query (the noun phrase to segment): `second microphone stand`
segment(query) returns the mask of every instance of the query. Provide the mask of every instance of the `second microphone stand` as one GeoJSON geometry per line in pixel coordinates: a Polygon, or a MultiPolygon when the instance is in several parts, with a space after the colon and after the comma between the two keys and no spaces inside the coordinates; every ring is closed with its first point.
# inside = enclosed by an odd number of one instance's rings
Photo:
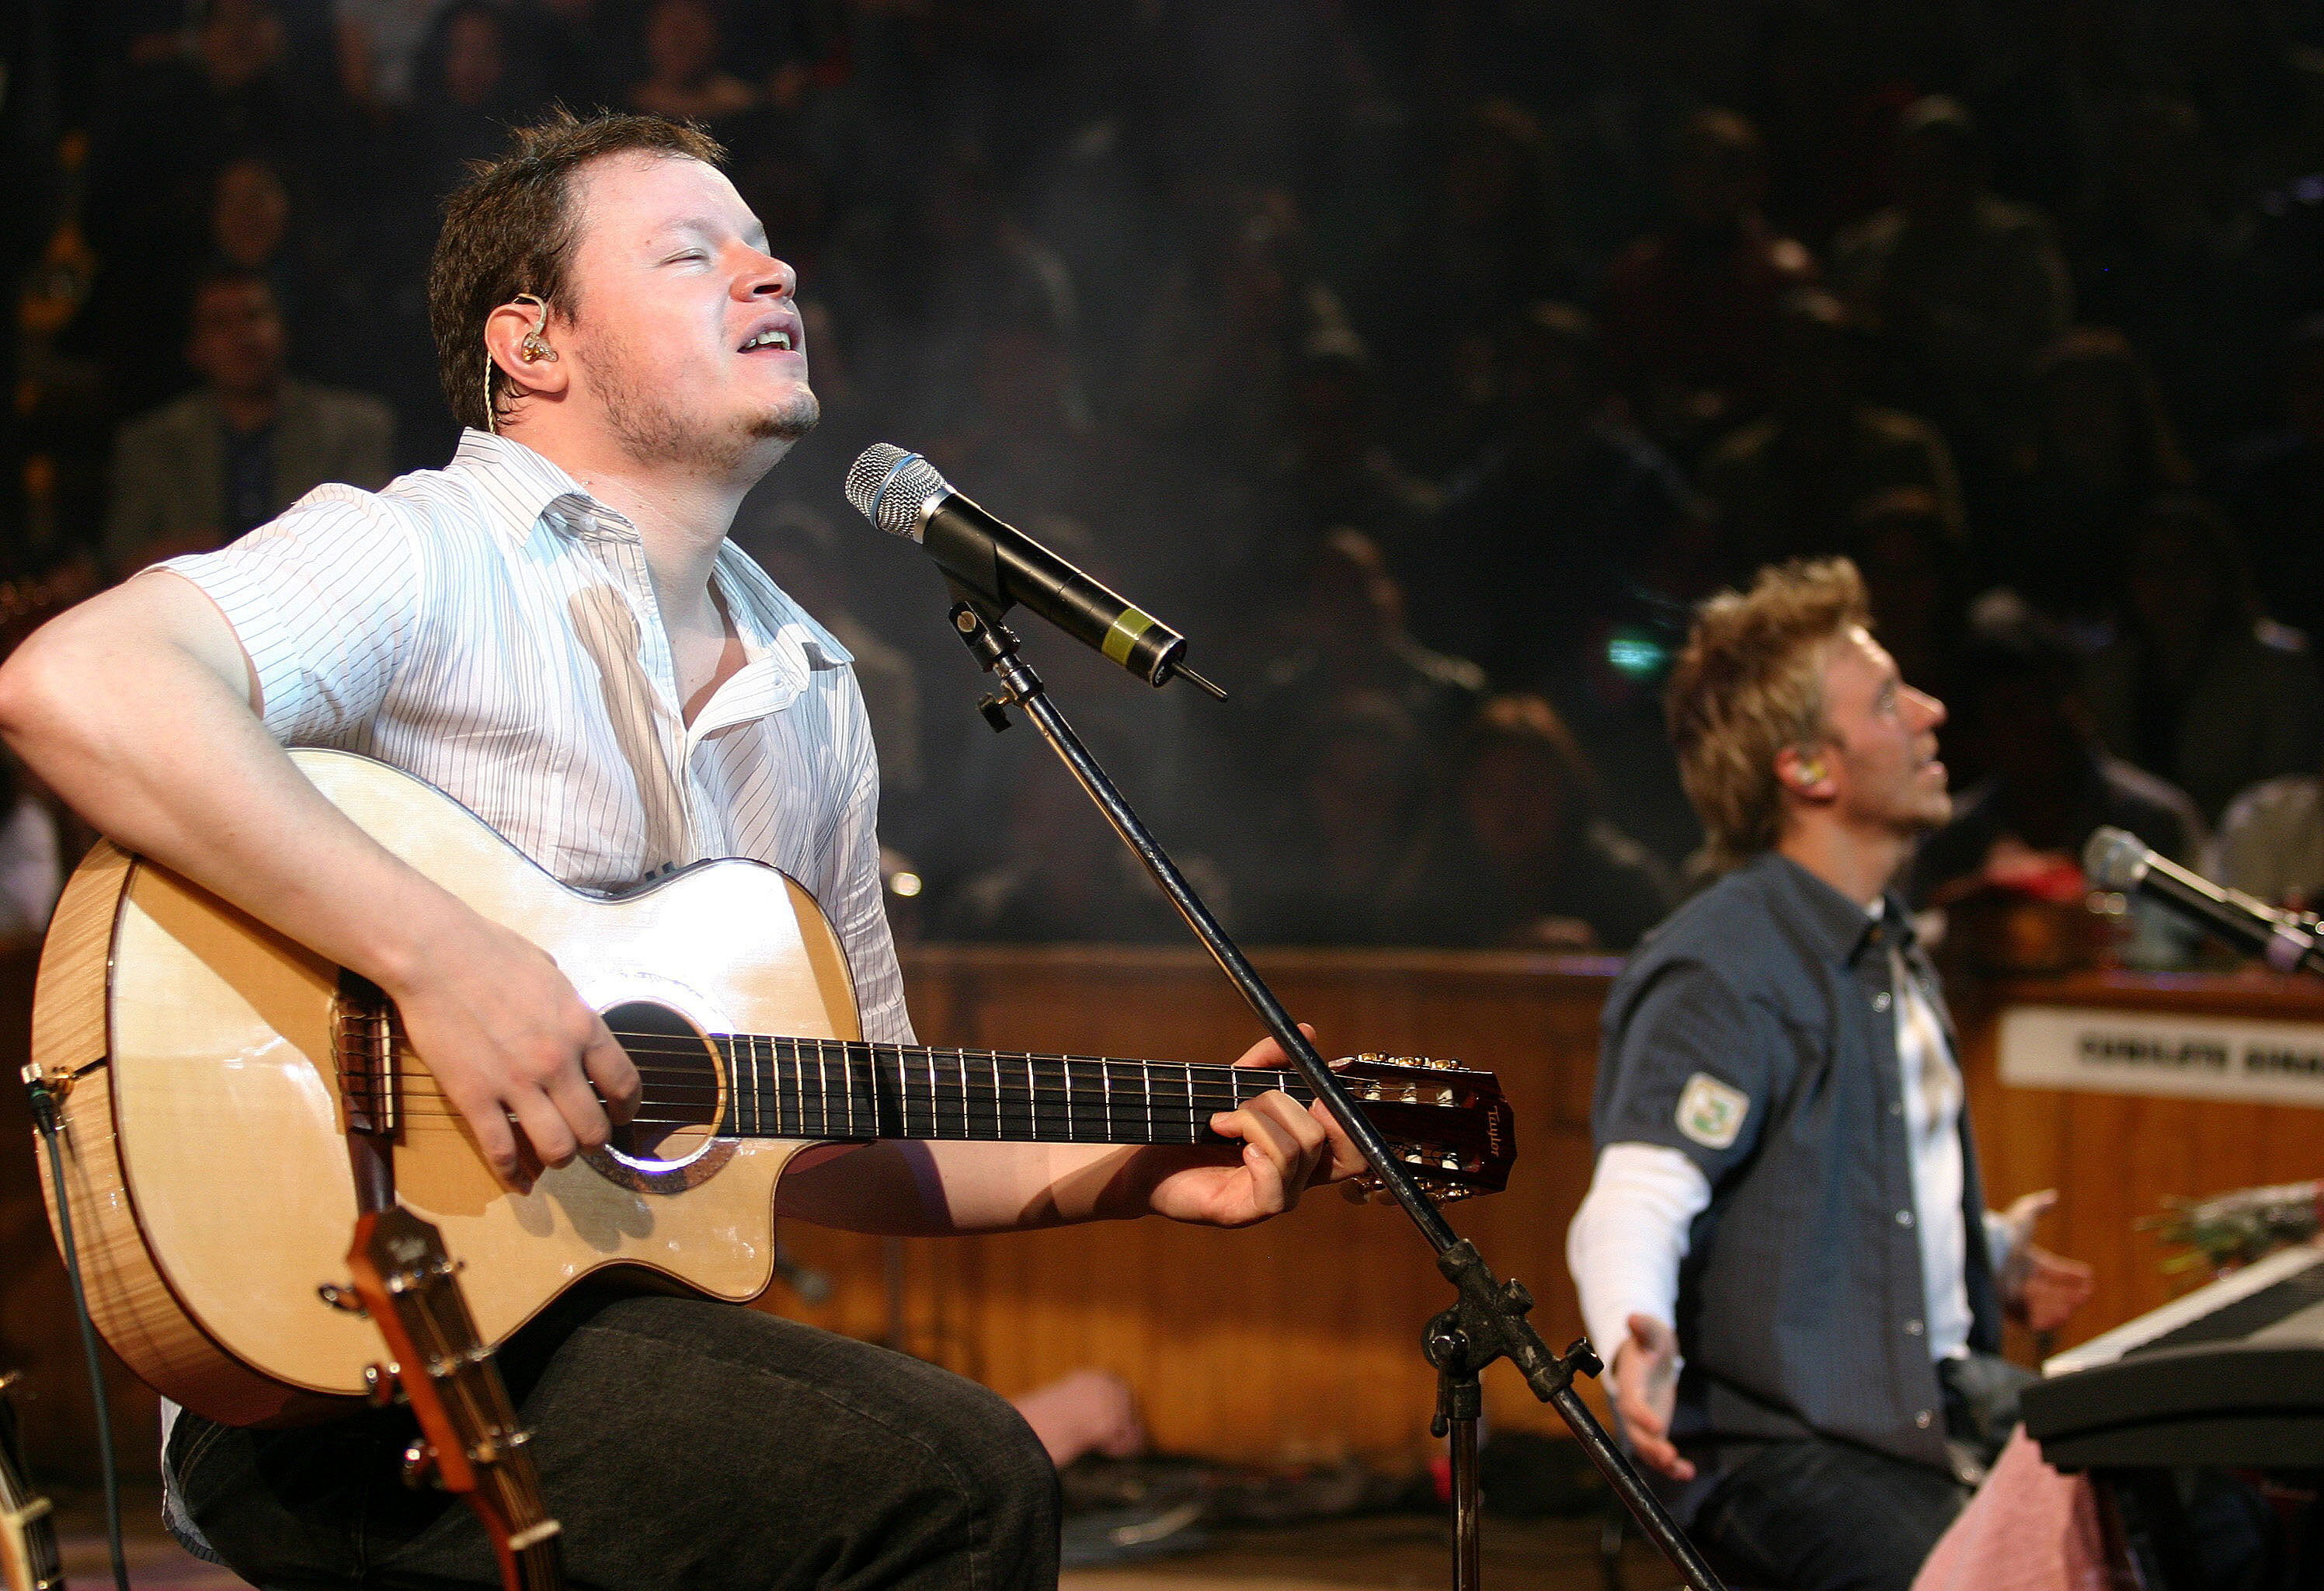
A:
{"type": "Polygon", "coordinates": [[[1408,1216],[1436,1253],[1438,1269],[1457,1290],[1457,1300],[1426,1325],[1422,1346],[1439,1382],[1433,1434],[1449,1438],[1455,1522],[1454,1591],[1481,1591],[1481,1518],[1476,1460],[1481,1370],[1499,1357],[1509,1358],[1537,1398],[1554,1408],[1617,1494],[1693,1591],[1723,1591],[1721,1582],[1674,1522],[1573,1387],[1575,1376],[1598,1374],[1602,1365],[1585,1338],[1554,1355],[1526,1317],[1535,1301],[1520,1281],[1498,1280],[1474,1245],[1456,1234],[1208,909],[1052,702],[997,610],[955,584],[951,623],[973,655],[1001,688],[978,705],[995,730],[1007,729],[1010,708],[1023,711],[1145,867],[1365,1158],[1373,1176],[1408,1216]]]}

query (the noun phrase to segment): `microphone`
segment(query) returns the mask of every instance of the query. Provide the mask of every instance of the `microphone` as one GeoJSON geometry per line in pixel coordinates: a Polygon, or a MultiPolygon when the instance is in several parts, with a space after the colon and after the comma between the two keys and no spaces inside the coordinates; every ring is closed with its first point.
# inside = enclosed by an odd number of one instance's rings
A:
{"type": "Polygon", "coordinates": [[[1226,700],[1225,692],[1185,665],[1185,639],[955,489],[921,456],[882,442],[863,450],[848,473],[844,490],[850,503],[879,529],[918,541],[955,585],[998,615],[1019,604],[1157,688],[1180,674],[1217,699],[1226,700]]]}
{"type": "Polygon", "coordinates": [[[2320,954],[2313,922],[2268,907],[2240,892],[2227,890],[2167,859],[2123,829],[2102,826],[2092,836],[2083,854],[2084,871],[2094,885],[2112,892],[2144,894],[2235,945],[2261,956],[2274,970],[2324,972],[2324,954],[2320,954]]]}

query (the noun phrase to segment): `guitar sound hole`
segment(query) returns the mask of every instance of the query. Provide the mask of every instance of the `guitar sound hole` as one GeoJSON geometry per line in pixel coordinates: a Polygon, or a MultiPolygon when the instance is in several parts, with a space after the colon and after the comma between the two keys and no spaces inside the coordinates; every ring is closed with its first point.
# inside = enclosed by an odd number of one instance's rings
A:
{"type": "Polygon", "coordinates": [[[641,1102],[632,1123],[615,1126],[610,1147],[625,1160],[650,1163],[682,1161],[698,1153],[711,1140],[724,1103],[724,1072],[719,1055],[710,1041],[686,1017],[668,1006],[643,1001],[622,1004],[604,1013],[604,1020],[638,1069],[641,1087],[641,1102]]]}

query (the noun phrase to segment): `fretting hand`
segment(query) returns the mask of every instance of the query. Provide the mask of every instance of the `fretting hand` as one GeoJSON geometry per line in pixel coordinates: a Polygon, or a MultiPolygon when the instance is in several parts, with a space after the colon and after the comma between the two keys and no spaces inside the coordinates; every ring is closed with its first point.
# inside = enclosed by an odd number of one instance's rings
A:
{"type": "MultiPolygon", "coordinates": [[[[1245,1226],[1292,1209],[1308,1187],[1345,1179],[1364,1169],[1363,1160],[1341,1125],[1320,1102],[1304,1107],[1281,1090],[1271,1090],[1232,1111],[1213,1114],[1207,1125],[1220,1135],[1242,1142],[1240,1153],[1224,1148],[1197,1152],[1201,1163],[1179,1164],[1153,1181],[1149,1199],[1151,1211],[1179,1221],[1230,1227],[1245,1226]]],[[[1239,1068],[1287,1068],[1292,1063],[1279,1044],[1270,1037],[1251,1047],[1234,1064],[1239,1068]]],[[[1313,1039],[1314,1029],[1303,1023],[1300,1030],[1313,1039]]],[[[1164,1151],[1176,1159],[1188,1152],[1164,1151]]]]}

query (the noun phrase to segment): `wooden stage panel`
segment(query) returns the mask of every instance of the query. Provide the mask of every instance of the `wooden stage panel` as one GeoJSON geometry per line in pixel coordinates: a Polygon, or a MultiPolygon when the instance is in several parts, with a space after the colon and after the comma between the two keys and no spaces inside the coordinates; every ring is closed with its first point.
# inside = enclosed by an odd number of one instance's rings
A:
{"type": "MultiPolygon", "coordinates": [[[[1359,1452],[1406,1457],[1424,1448],[1433,1387],[1415,1345],[1420,1326],[1450,1295],[1401,1213],[1320,1194],[1288,1218],[1240,1234],[1146,1223],[903,1244],[905,1345],[1011,1393],[1087,1364],[1119,1371],[1137,1387],[1157,1440],[1169,1448],[1255,1459],[1359,1452]]],[[[2166,1196],[2324,1175],[2324,1110],[2002,1087],[1996,1072],[1997,1013],[2013,1003],[2324,1020],[2324,985],[2260,976],[2150,978],[2096,974],[1952,989],[1991,1204],[2052,1185],[2063,1196],[2041,1240],[2098,1267],[2098,1293],[2055,1346],[2069,1346],[2165,1301],[2160,1245],[2134,1226],[2166,1196]]],[[[1519,1158],[1509,1192],[1450,1211],[1502,1273],[1524,1279],[1539,1301],[1535,1318],[1555,1348],[1582,1330],[1563,1259],[1563,1234],[1590,1179],[1588,1115],[1609,961],[1499,953],[1272,952],[1256,957],[1264,974],[1332,1056],[1361,1049],[1433,1054],[1497,1071],[1517,1115],[1519,1158]]],[[[907,956],[919,1036],[927,1042],[1214,1060],[1236,1055],[1257,1030],[1222,978],[1198,954],[1135,949],[923,946],[907,956]]],[[[857,1335],[880,1337],[888,1319],[879,1241],[791,1226],[786,1235],[798,1257],[833,1270],[837,1291],[827,1306],[807,1311],[782,1296],[770,1302],[857,1335]]],[[[1488,1375],[1489,1416],[1502,1426],[1557,1429],[1504,1365],[1488,1375]]],[[[2030,1361],[2036,1346],[2013,1330],[2012,1355],[2030,1361]]]]}
{"type": "MultiPolygon", "coordinates": [[[[1353,1206],[1327,1190],[1311,1195],[1294,1216],[1237,1234],[1145,1222],[973,1239],[905,1241],[907,1346],[1012,1393],[1086,1364],[1115,1370],[1136,1384],[1157,1441],[1169,1448],[1251,1458],[1414,1450],[1425,1433],[1434,1382],[1416,1348],[1420,1327],[1450,1298],[1419,1235],[1394,1207],[1353,1206]]],[[[1296,951],[1259,957],[1259,967],[1296,1014],[1314,1022],[1327,1056],[1365,1050],[1431,1055],[1499,1072],[1518,1119],[1519,1192],[1451,1207],[1452,1222],[1536,1291],[1542,1330],[1560,1346],[1581,1330],[1563,1259],[1563,1228],[1589,1180],[1588,1101],[1607,962],[1520,956],[1296,951]]],[[[906,961],[918,1030],[927,1042],[1206,1060],[1231,1059],[1258,1030],[1222,976],[1198,954],[1093,948],[923,947],[906,961]]],[[[785,1239],[797,1257],[835,1271],[835,1297],[803,1317],[872,1337],[882,1334],[885,1312],[879,1241],[790,1226],[785,1239]]],[[[1489,1377],[1492,1418],[1506,1423],[1554,1427],[1504,1367],[1489,1377]]]]}

